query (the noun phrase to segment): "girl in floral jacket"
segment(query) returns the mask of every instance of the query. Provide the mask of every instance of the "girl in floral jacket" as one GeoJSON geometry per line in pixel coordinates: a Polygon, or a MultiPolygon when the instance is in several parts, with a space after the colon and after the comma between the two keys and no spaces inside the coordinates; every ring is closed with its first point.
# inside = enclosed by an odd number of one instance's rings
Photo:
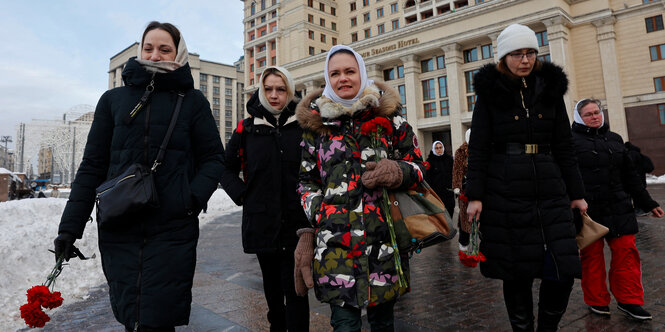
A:
{"type": "MultiPolygon", "coordinates": [[[[387,85],[368,80],[363,60],[360,55],[347,46],[338,45],[330,49],[325,66],[326,89],[312,92],[298,105],[296,116],[304,131],[299,190],[303,207],[315,231],[315,243],[313,263],[313,277],[316,295],[320,301],[330,303],[332,311],[331,324],[335,330],[361,330],[360,309],[368,307],[368,318],[372,329],[393,330],[393,308],[396,298],[409,290],[407,284],[399,282],[399,266],[397,266],[383,203],[382,187],[399,190],[416,187],[423,179],[422,157],[411,127],[400,114],[399,94],[387,85]],[[368,121],[388,123],[389,128],[375,142],[361,127],[368,121]],[[375,163],[377,153],[381,160],[375,163]]],[[[299,266],[307,277],[310,260],[300,258],[296,248],[296,276],[299,266]]],[[[408,259],[404,251],[401,255],[401,268],[408,284],[408,259]]],[[[312,237],[301,236],[299,246],[312,246],[312,237]]]]}

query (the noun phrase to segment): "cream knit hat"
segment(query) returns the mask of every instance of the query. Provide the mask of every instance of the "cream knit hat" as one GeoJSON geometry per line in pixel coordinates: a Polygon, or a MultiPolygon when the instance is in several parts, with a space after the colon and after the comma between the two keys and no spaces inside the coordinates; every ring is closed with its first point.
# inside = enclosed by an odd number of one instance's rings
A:
{"type": "Polygon", "coordinates": [[[526,48],[538,50],[539,48],[535,32],[528,27],[520,24],[511,24],[500,33],[497,39],[497,48],[498,58],[500,59],[510,52],[517,50],[526,48]]]}

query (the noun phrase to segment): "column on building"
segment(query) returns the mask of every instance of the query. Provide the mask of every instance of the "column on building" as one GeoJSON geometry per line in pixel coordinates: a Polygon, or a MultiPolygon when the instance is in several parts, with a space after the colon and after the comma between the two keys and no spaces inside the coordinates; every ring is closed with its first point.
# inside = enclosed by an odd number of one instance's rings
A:
{"type": "Polygon", "coordinates": [[[303,84],[305,88],[303,92],[302,90],[302,96],[304,97],[316,90],[320,87],[320,83],[318,81],[314,80],[310,80],[303,83],[303,84]]]}
{"type": "Polygon", "coordinates": [[[616,38],[614,30],[615,17],[608,17],[592,22],[597,30],[597,39],[599,47],[603,77],[603,81],[608,112],[609,121],[612,127],[612,130],[622,136],[625,142],[629,140],[626,119],[624,104],[622,98],[623,93],[621,89],[619,67],[617,59],[615,42],[616,38]]]}
{"type": "Polygon", "coordinates": [[[123,85],[122,80],[122,74],[123,66],[122,66],[115,68],[115,86],[113,87],[119,87],[123,85]]]}
{"type": "Polygon", "coordinates": [[[464,77],[460,67],[463,62],[463,58],[460,45],[456,43],[452,43],[443,46],[442,49],[444,52],[448,86],[449,102],[449,112],[451,136],[451,145],[454,150],[462,144],[464,140],[464,132],[461,119],[462,113],[466,111],[465,105],[464,84],[464,77]]]}
{"type": "Polygon", "coordinates": [[[570,47],[569,38],[570,29],[568,28],[569,22],[563,15],[543,20],[547,30],[547,35],[549,42],[550,58],[553,63],[563,68],[569,79],[568,91],[564,97],[565,104],[568,110],[570,121],[573,119],[572,114],[574,102],[577,98],[577,94],[574,63],[570,47]]]}
{"type": "Polygon", "coordinates": [[[383,81],[382,70],[381,72],[382,67],[378,64],[367,64],[366,67],[367,75],[368,79],[372,80],[376,80],[383,81]]]}
{"type": "Polygon", "coordinates": [[[419,105],[421,96],[422,95],[418,93],[420,84],[418,78],[418,73],[420,72],[419,63],[419,56],[412,54],[400,57],[401,61],[403,62],[404,72],[404,83],[406,91],[406,104],[407,112],[406,116],[409,123],[413,128],[419,142],[424,142],[423,133],[418,128],[418,111],[423,107],[419,105]]]}

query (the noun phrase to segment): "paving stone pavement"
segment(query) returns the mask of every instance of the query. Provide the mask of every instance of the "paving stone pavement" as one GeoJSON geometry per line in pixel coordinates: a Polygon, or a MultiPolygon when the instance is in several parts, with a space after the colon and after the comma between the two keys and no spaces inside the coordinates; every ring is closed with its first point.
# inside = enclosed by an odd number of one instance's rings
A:
{"type": "MultiPolygon", "coordinates": [[[[453,240],[427,249],[411,259],[412,291],[398,301],[395,308],[396,331],[511,331],[503,301],[500,281],[482,277],[478,268],[469,268],[462,265],[457,258],[457,241],[453,240]]],[[[240,235],[241,213],[237,212],[219,218],[202,227],[198,250],[197,266],[193,290],[193,300],[189,326],[179,327],[175,331],[269,331],[266,317],[267,307],[263,296],[260,270],[255,256],[242,253],[240,235]]],[[[579,280],[576,280],[567,311],[560,324],[560,331],[665,331],[665,260],[660,255],[665,253],[665,219],[640,217],[637,244],[642,259],[643,281],[645,292],[645,306],[654,316],[653,321],[639,322],[629,319],[617,309],[613,298],[611,305],[612,315],[608,318],[591,315],[583,301],[579,280]]],[[[125,331],[115,320],[111,312],[106,284],[92,289],[88,300],[67,305],[53,315],[43,331],[125,331]]],[[[311,331],[332,331],[329,322],[329,307],[318,302],[310,291],[310,311],[311,331]]],[[[649,185],[649,191],[656,200],[665,206],[665,184],[649,185]]],[[[537,287],[534,287],[534,303],[538,301],[537,287]]],[[[364,326],[369,330],[365,320],[364,326]]]]}

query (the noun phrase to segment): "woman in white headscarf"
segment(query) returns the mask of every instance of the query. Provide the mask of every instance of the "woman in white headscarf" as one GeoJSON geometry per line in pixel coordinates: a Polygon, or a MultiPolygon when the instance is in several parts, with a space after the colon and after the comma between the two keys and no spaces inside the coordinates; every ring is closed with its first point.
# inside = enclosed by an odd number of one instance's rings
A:
{"type": "Polygon", "coordinates": [[[392,246],[383,205],[382,188],[405,189],[416,185],[423,180],[422,157],[411,127],[400,114],[401,107],[398,93],[384,83],[368,80],[362,57],[348,46],[336,45],[329,51],[325,66],[326,89],[312,92],[299,103],[296,113],[299,122],[304,130],[299,192],[304,209],[315,233],[307,232],[307,237],[301,236],[296,253],[296,282],[299,274],[305,276],[301,289],[314,286],[318,300],[331,304],[331,323],[335,331],[361,331],[361,308],[367,308],[368,320],[373,330],[391,331],[394,327],[393,306],[397,297],[407,292],[409,286],[401,281],[396,259],[401,256],[401,269],[408,284],[408,258],[403,251],[398,257],[392,246]],[[378,122],[383,124],[381,137],[373,142],[368,129],[375,129],[378,122]],[[314,236],[317,242],[313,251],[313,284],[311,279],[312,256],[303,255],[314,248],[314,236]],[[377,155],[382,159],[378,162],[374,161],[377,155]]]}
{"type": "Polygon", "coordinates": [[[445,147],[441,141],[435,141],[432,145],[432,149],[427,159],[429,166],[426,172],[426,182],[432,187],[436,193],[442,200],[448,213],[452,216],[454,212],[455,203],[454,200],[454,195],[452,191],[452,184],[453,158],[449,155],[445,153],[445,147]]]}
{"type": "Polygon", "coordinates": [[[609,130],[609,125],[605,123],[600,101],[593,99],[582,99],[575,105],[574,120],[572,127],[573,141],[586,191],[585,198],[588,203],[587,213],[593,220],[606,226],[611,231],[602,239],[598,240],[581,250],[582,274],[582,286],[585,302],[593,314],[610,316],[610,294],[607,289],[604,252],[603,251],[604,241],[608,242],[612,255],[609,275],[610,289],[617,302],[617,308],[634,319],[647,320],[652,318],[651,314],[642,308],[644,302],[639,253],[635,245],[635,235],[638,231],[638,225],[634,212],[632,203],[646,211],[651,211],[654,217],[662,218],[664,214],[658,203],[653,200],[643,185],[630,159],[621,136],[609,130]]]}
{"type": "Polygon", "coordinates": [[[300,164],[302,131],[295,118],[295,109],[299,99],[295,94],[295,87],[289,71],[281,67],[268,67],[262,72],[259,88],[248,101],[246,110],[250,117],[240,122],[228,143],[225,158],[227,170],[222,179],[222,186],[237,205],[243,205],[242,240],[244,252],[256,254],[262,273],[264,293],[268,306],[267,317],[272,331],[309,331],[309,313],[308,298],[297,296],[294,286],[294,252],[298,239],[296,231],[309,225],[296,192],[300,164]],[[239,176],[241,169],[244,181],[239,176]]]}
{"type": "Polygon", "coordinates": [[[99,224],[99,245],[104,273],[108,282],[111,306],[115,317],[129,331],[174,331],[175,326],[188,324],[192,297],[191,290],[196,262],[196,248],[199,234],[198,215],[216,188],[224,168],[222,143],[207,99],[195,88],[187,58],[187,49],[178,29],[170,23],[150,22],[144,31],[136,58],[130,58],[123,71],[124,86],[107,91],[98,102],[82,161],[78,171],[54,241],[56,257],[72,258],[74,240],[81,238],[95,201],[95,189],[102,183],[119,175],[134,163],[152,166],[179,100],[181,108],[162,162],[152,173],[160,207],[146,207],[128,214],[116,222],[99,224]]]}

